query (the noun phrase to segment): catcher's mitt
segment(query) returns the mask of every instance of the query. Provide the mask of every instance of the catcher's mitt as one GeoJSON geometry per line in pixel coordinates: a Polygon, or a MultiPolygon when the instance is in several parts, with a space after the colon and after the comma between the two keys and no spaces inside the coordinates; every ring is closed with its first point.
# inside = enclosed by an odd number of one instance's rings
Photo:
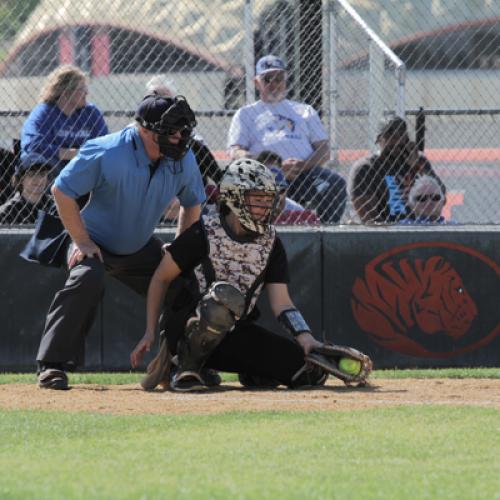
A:
{"type": "Polygon", "coordinates": [[[362,386],[368,384],[367,380],[372,370],[373,365],[371,359],[366,355],[355,349],[350,347],[331,344],[322,344],[322,346],[314,348],[304,359],[309,362],[322,368],[329,373],[342,380],[346,385],[353,384],[362,386]],[[359,372],[353,373],[344,371],[339,367],[339,363],[342,358],[346,358],[360,362],[359,372]]]}

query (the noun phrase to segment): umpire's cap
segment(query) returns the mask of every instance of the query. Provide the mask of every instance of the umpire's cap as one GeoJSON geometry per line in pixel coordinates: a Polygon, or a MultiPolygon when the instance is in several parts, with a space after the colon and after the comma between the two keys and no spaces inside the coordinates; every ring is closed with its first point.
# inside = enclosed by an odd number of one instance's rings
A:
{"type": "Polygon", "coordinates": [[[192,129],[196,126],[196,122],[194,114],[183,96],[168,97],[152,94],[144,97],[137,109],[135,118],[141,125],[150,130],[160,133],[166,132],[171,127],[188,127],[192,129]]]}
{"type": "Polygon", "coordinates": [[[390,119],[383,119],[379,125],[377,137],[377,142],[382,138],[391,138],[396,136],[399,137],[406,135],[408,135],[408,130],[407,125],[405,120],[400,117],[394,117],[390,119]]]}

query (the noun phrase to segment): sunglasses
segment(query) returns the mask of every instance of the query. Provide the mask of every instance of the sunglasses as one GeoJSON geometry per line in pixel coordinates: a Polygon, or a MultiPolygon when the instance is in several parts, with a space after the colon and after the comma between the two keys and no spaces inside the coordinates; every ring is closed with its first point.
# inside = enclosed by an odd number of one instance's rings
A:
{"type": "Polygon", "coordinates": [[[437,194],[433,195],[419,195],[415,197],[415,200],[419,202],[432,201],[439,201],[442,199],[441,195],[437,194]]]}
{"type": "Polygon", "coordinates": [[[269,75],[265,76],[262,77],[262,81],[266,84],[275,83],[280,83],[284,81],[285,77],[283,74],[279,74],[277,75],[272,75],[274,76],[269,75]]]}
{"type": "Polygon", "coordinates": [[[177,127],[174,126],[170,127],[162,128],[159,130],[154,130],[154,132],[160,134],[158,135],[167,136],[172,136],[178,134],[176,133],[180,131],[181,137],[186,138],[190,137],[192,133],[192,128],[186,125],[185,126],[181,126],[177,127]]]}

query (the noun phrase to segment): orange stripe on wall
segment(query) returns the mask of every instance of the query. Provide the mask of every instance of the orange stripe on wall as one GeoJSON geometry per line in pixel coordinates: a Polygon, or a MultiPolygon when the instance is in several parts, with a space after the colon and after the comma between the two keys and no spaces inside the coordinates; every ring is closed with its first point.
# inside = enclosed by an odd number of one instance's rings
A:
{"type": "MultiPolygon", "coordinates": [[[[500,148],[480,148],[478,149],[429,149],[425,150],[426,157],[432,162],[500,162],[500,148]]],[[[370,154],[369,150],[339,150],[339,160],[341,163],[346,162],[353,162],[370,154]]]]}
{"type": "MultiPolygon", "coordinates": [[[[429,149],[425,151],[426,157],[432,162],[500,162],[500,148],[478,148],[476,149],[429,149]]],[[[353,162],[368,155],[370,152],[367,150],[344,149],[339,151],[339,161],[342,163],[349,162],[353,162]]],[[[217,160],[228,161],[229,157],[226,151],[222,150],[218,150],[213,153],[217,160]]]]}

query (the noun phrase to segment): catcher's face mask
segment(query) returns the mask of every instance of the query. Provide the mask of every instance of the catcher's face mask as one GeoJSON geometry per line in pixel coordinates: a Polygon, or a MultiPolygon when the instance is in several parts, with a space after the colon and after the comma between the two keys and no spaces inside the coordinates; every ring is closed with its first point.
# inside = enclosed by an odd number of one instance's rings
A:
{"type": "Polygon", "coordinates": [[[272,223],[276,211],[277,201],[276,192],[251,190],[244,193],[245,206],[250,216],[256,223],[268,226],[272,223]]]}
{"type": "Polygon", "coordinates": [[[195,117],[184,96],[176,96],[172,98],[157,97],[166,108],[158,121],[148,121],[139,116],[136,119],[141,125],[156,134],[155,139],[159,147],[161,154],[175,160],[180,160],[187,152],[192,142],[193,130],[196,125],[195,117]]]}
{"type": "Polygon", "coordinates": [[[232,162],[227,169],[219,187],[219,201],[225,204],[237,216],[242,227],[252,233],[263,234],[270,230],[271,224],[275,217],[280,195],[280,190],[276,184],[273,173],[262,164],[252,159],[243,158],[232,162]]]}

